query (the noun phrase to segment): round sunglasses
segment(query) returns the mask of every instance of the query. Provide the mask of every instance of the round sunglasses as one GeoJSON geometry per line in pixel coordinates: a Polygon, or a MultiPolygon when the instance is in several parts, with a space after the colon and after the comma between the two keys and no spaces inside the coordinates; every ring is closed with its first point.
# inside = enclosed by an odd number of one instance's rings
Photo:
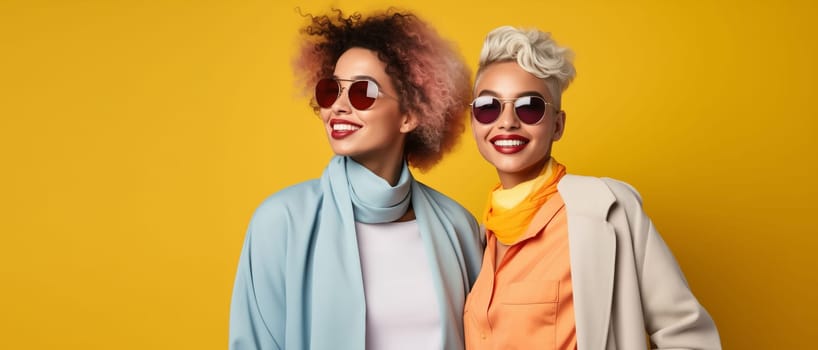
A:
{"type": "Polygon", "coordinates": [[[533,125],[539,124],[544,118],[547,105],[552,105],[539,96],[525,96],[517,98],[503,99],[492,96],[479,96],[471,104],[472,114],[474,119],[483,124],[490,124],[496,121],[502,113],[505,103],[514,102],[514,109],[516,117],[522,122],[526,124],[533,125]]]}
{"type": "Polygon", "coordinates": [[[347,89],[347,93],[351,106],[358,110],[366,110],[372,107],[377,98],[381,95],[392,98],[394,98],[379,90],[378,84],[373,81],[366,80],[342,79],[338,78],[326,78],[321,80],[316,84],[315,91],[315,100],[320,108],[330,108],[341,95],[345,88],[341,86],[341,82],[351,82],[347,89]]]}

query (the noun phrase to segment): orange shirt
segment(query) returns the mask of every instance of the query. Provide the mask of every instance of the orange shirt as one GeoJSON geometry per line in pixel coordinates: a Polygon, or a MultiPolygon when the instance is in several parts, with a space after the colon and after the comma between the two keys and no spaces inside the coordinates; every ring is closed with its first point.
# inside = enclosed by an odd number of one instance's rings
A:
{"type": "Polygon", "coordinates": [[[518,243],[508,246],[499,264],[495,266],[498,254],[497,239],[491,231],[487,232],[487,243],[481,271],[467,299],[464,318],[466,350],[501,349],[576,349],[576,338],[570,266],[567,223],[564,200],[557,192],[544,205],[533,218],[530,226],[518,243]]]}

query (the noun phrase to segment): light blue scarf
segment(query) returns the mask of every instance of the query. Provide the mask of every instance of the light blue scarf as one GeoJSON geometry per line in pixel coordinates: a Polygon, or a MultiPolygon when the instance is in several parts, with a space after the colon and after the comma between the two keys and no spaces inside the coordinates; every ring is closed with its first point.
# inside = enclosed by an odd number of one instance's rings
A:
{"type": "MultiPolygon", "coordinates": [[[[330,174],[330,186],[336,194],[335,188],[343,188],[345,179],[348,184],[348,194],[354,208],[353,212],[356,221],[369,224],[393,222],[403,216],[411,202],[411,176],[408,168],[404,163],[397,185],[393,187],[384,179],[376,175],[366,168],[353,160],[346,158],[341,158],[343,162],[331,162],[327,170],[330,174]],[[342,165],[345,165],[345,177],[343,170],[342,165]]],[[[338,197],[345,194],[338,193],[338,197]]]]}
{"type": "Polygon", "coordinates": [[[447,304],[451,302],[460,303],[465,301],[464,293],[469,287],[459,249],[453,249],[451,239],[455,237],[449,218],[445,217],[423,188],[416,183],[404,164],[399,181],[394,187],[358,163],[346,157],[333,157],[321,178],[321,189],[324,194],[318,231],[315,240],[314,269],[321,272],[312,275],[312,289],[311,347],[318,349],[365,349],[366,311],[362,277],[355,227],[355,220],[367,223],[391,222],[401,217],[412,203],[414,208],[424,245],[430,259],[443,321],[444,349],[454,349],[462,347],[462,328],[451,320],[461,321],[462,306],[447,304]]]}

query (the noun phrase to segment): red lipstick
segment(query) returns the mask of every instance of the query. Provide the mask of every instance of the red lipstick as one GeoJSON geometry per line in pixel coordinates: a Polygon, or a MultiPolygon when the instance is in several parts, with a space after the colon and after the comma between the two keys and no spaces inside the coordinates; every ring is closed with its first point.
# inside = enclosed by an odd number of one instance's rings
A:
{"type": "Polygon", "coordinates": [[[334,118],[329,121],[330,128],[331,130],[330,134],[333,139],[342,139],[354,133],[363,126],[343,119],[334,118]]]}
{"type": "Polygon", "coordinates": [[[493,137],[489,140],[492,144],[495,149],[500,153],[507,154],[513,154],[522,151],[526,147],[530,140],[524,137],[517,135],[510,134],[508,135],[498,135],[493,137]]]}

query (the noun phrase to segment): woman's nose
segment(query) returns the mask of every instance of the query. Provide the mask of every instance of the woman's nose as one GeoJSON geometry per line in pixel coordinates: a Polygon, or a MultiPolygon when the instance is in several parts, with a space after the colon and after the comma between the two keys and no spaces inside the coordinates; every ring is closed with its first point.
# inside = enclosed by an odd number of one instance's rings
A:
{"type": "Polygon", "coordinates": [[[503,103],[499,117],[498,116],[497,126],[502,129],[515,129],[520,127],[520,122],[515,114],[514,109],[514,101],[505,101],[503,103]],[[510,106],[506,106],[506,104],[510,104],[510,106]]]}
{"type": "Polygon", "coordinates": [[[345,87],[341,87],[339,94],[337,98],[330,107],[333,114],[348,114],[351,110],[349,103],[348,95],[344,93],[345,87]]]}

